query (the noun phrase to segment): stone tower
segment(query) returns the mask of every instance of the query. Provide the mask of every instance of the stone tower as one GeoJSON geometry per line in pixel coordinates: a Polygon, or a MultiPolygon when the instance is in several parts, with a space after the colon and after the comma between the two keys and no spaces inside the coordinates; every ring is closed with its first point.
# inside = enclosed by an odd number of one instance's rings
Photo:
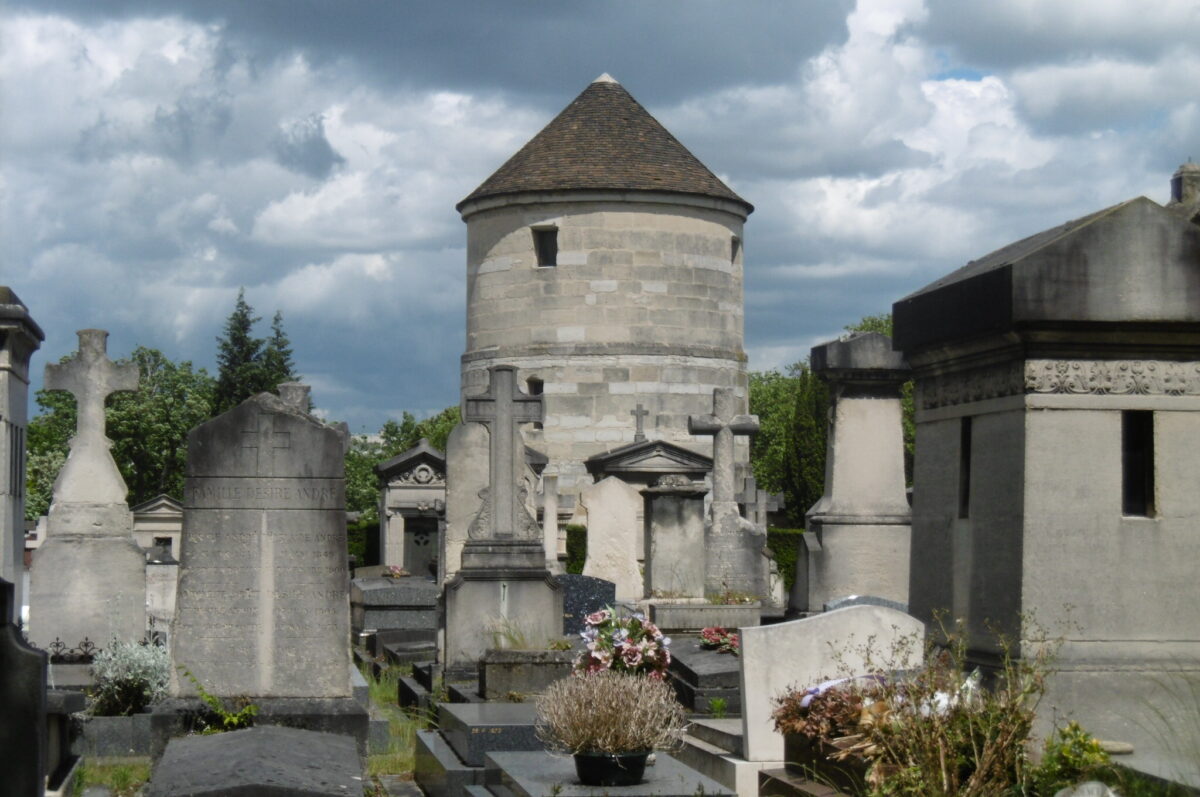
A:
{"type": "Polygon", "coordinates": [[[526,433],[528,443],[547,455],[558,469],[560,490],[568,495],[591,482],[583,460],[636,439],[639,404],[647,413],[643,434],[710,454],[711,441],[688,434],[687,416],[709,411],[714,387],[735,387],[744,407],[746,378],[743,345],[743,223],[753,209],[694,157],[616,81],[605,74],[589,85],[573,102],[457,207],[468,227],[467,300],[467,347],[462,359],[462,392],[466,396],[485,390],[489,365],[515,364],[524,392],[545,395],[543,428],[526,433]]]}

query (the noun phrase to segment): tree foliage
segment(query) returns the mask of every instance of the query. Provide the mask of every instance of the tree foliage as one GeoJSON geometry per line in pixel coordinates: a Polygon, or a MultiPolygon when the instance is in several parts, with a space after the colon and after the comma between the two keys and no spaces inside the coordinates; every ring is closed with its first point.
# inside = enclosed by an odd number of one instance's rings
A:
{"type": "MultiPolygon", "coordinates": [[[[138,365],[140,380],[138,391],[111,394],[106,403],[106,434],[113,442],[112,454],[127,485],[129,504],[135,505],[163,493],[181,499],[186,461],[188,430],[212,417],[215,382],[204,369],[195,370],[189,361],[175,363],[156,349],[137,347],[128,360],[138,365]]],[[[67,455],[69,441],[75,430],[77,413],[74,397],[66,391],[39,390],[35,398],[42,412],[29,423],[26,516],[33,520],[48,510],[54,481],[67,455]]]]}
{"type": "Polygon", "coordinates": [[[253,333],[255,324],[261,319],[254,315],[254,309],[245,301],[244,290],[240,290],[234,308],[226,323],[223,336],[217,339],[217,356],[218,372],[216,386],[214,414],[220,414],[236,406],[246,399],[261,392],[274,392],[280,383],[297,380],[290,341],[283,328],[282,314],[277,311],[272,322],[272,335],[266,339],[255,337],[253,333]]]}

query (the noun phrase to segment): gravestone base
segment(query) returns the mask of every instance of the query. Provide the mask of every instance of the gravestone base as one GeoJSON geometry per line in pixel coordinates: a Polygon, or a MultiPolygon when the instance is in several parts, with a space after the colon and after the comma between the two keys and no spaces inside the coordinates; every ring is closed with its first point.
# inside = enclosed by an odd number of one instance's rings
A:
{"type": "Polygon", "coordinates": [[[690,797],[701,794],[710,797],[735,797],[733,791],[681,763],[669,754],[657,752],[655,764],[646,768],[643,782],[637,785],[608,788],[587,786],[580,784],[572,757],[541,752],[496,752],[486,755],[485,771],[486,783],[503,788],[516,797],[540,797],[551,794],[567,797],[590,797],[594,795],[619,793],[631,797],[654,795],[661,797],[690,797]]]}
{"type": "Polygon", "coordinates": [[[669,670],[670,680],[682,705],[696,712],[706,714],[713,712],[709,700],[716,699],[724,700],[724,709],[727,716],[739,716],[741,711],[740,663],[738,656],[703,647],[699,639],[691,638],[680,638],[672,646],[672,659],[669,670]]]}
{"type": "Polygon", "coordinates": [[[418,577],[390,578],[381,577],[369,578],[356,577],[351,583],[350,596],[352,633],[421,630],[436,633],[438,584],[418,577]]]}
{"type": "Polygon", "coordinates": [[[763,599],[770,595],[769,560],[764,554],[767,538],[764,530],[741,517],[738,503],[713,501],[711,521],[705,524],[705,595],[709,597],[729,593],[763,599]]]}
{"type": "Polygon", "coordinates": [[[816,533],[821,543],[821,551],[809,555],[809,608],[815,608],[841,597],[852,595],[873,595],[894,601],[901,605],[907,604],[909,588],[909,557],[911,526],[906,517],[889,523],[890,518],[882,518],[877,522],[844,523],[810,516],[808,523],[809,530],[816,533]]]}
{"type": "Polygon", "coordinates": [[[519,696],[523,697],[544,692],[548,686],[558,680],[570,676],[574,659],[577,654],[570,650],[511,650],[489,649],[480,661],[478,671],[480,696],[488,700],[499,700],[519,696]]]}
{"type": "MultiPolygon", "coordinates": [[[[254,726],[278,726],[353,737],[360,757],[366,757],[369,732],[369,713],[352,697],[340,698],[257,698],[252,701],[260,710],[254,718],[254,726]]],[[[150,755],[156,763],[162,755],[171,739],[188,734],[195,717],[208,711],[199,699],[171,698],[154,706],[151,715],[150,755]]]]}
{"type": "Polygon", "coordinates": [[[446,625],[445,636],[446,653],[444,666],[447,671],[469,670],[474,676],[477,663],[491,644],[492,631],[519,633],[530,643],[539,646],[561,636],[563,609],[562,592],[557,582],[546,568],[544,551],[538,542],[488,542],[469,542],[462,551],[463,566],[445,586],[446,625]]]}
{"type": "Polygon", "coordinates": [[[760,625],[762,610],[761,603],[731,604],[716,604],[705,602],[693,602],[685,603],[665,602],[661,603],[650,601],[648,605],[650,619],[665,633],[697,632],[704,628],[719,627],[730,629],[760,625]]]}
{"type": "Polygon", "coordinates": [[[146,609],[145,555],[130,536],[51,533],[33,556],[31,571],[29,636],[33,644],[46,650],[57,638],[69,648],[75,648],[86,638],[101,649],[113,638],[134,643],[146,637],[146,609]]]}

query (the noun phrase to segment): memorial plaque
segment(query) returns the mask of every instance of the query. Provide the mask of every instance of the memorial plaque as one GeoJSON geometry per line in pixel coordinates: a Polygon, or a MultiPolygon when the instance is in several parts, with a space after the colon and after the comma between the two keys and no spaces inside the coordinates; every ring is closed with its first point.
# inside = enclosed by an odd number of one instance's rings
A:
{"type": "MultiPolygon", "coordinates": [[[[222,696],[291,697],[339,697],[351,695],[348,674],[350,635],[342,433],[305,412],[307,402],[287,393],[288,402],[264,392],[190,432],[178,605],[172,636],[172,663],[192,672],[208,692],[222,696]]],[[[188,680],[175,672],[172,686],[174,695],[191,696],[195,691],[188,680]]]]}

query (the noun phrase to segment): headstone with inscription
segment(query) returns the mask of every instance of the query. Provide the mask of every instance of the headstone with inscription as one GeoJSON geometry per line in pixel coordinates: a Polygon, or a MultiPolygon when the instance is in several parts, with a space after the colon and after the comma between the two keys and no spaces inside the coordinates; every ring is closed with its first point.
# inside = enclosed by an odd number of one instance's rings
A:
{"type": "MultiPolygon", "coordinates": [[[[303,698],[349,697],[350,636],[342,432],[307,413],[307,386],[291,383],[280,386],[281,397],[266,393],[252,397],[230,411],[192,430],[189,439],[180,578],[171,644],[172,663],[191,672],[208,692],[220,696],[303,698]]],[[[196,694],[191,682],[172,671],[172,695],[189,696],[196,694]]]]}
{"type": "Polygon", "coordinates": [[[105,398],[113,392],[136,390],[139,378],[137,365],[113,363],[106,355],[107,331],[91,329],[78,331],[79,351],[65,363],[46,365],[45,389],[70,391],[77,402],[77,433],[71,438],[69,456],[55,482],[48,517],[47,538],[34,555],[31,570],[29,636],[37,647],[82,648],[85,640],[103,647],[112,637],[128,641],[142,640],[146,632],[145,554],[134,542],[132,515],[126,501],[127,487],[110,452],[112,443],[105,435],[105,398]]]}

